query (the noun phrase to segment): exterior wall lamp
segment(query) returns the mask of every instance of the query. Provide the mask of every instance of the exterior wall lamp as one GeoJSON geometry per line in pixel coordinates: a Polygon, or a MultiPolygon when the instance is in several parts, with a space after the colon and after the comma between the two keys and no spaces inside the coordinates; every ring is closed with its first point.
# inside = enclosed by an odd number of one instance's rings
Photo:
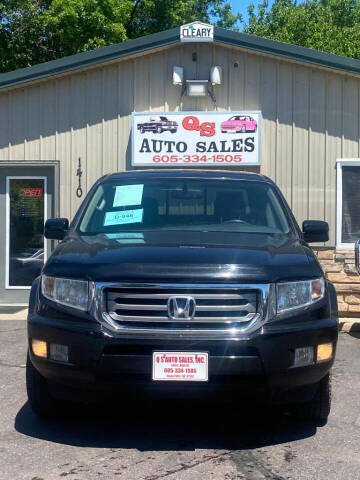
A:
{"type": "Polygon", "coordinates": [[[179,66],[173,66],[173,70],[172,81],[173,85],[180,86],[182,87],[180,99],[180,104],[184,95],[192,97],[204,97],[208,95],[211,97],[212,101],[216,104],[215,89],[214,90],[215,85],[220,85],[222,78],[222,68],[219,66],[212,66],[210,70],[209,79],[204,80],[192,79],[184,79],[184,71],[183,67],[179,66]]]}

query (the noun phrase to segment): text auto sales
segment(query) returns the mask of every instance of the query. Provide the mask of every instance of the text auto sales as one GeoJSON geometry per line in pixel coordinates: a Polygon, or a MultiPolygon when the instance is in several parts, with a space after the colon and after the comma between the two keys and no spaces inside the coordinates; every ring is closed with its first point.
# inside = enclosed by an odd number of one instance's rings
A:
{"type": "MultiPolygon", "coordinates": [[[[196,153],[225,153],[229,152],[234,153],[253,152],[255,148],[255,137],[250,135],[250,136],[243,138],[238,138],[229,140],[207,141],[199,141],[195,143],[196,153]]],[[[185,141],[178,141],[151,139],[144,138],[139,151],[141,153],[185,153],[189,147],[185,141]]],[[[188,116],[183,119],[182,125],[185,130],[198,130],[203,137],[212,137],[215,133],[215,124],[210,122],[204,122],[200,124],[196,116],[188,116]]]]}

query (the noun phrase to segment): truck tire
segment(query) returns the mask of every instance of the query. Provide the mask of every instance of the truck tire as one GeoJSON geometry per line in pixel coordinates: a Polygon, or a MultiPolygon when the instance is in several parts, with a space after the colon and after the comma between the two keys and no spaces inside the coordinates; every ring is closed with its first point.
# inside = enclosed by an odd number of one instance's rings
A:
{"type": "Polygon", "coordinates": [[[331,375],[327,374],[319,383],[317,391],[312,401],[304,403],[298,406],[297,413],[300,418],[306,420],[311,420],[321,422],[326,422],[331,408],[331,399],[332,395],[331,380],[331,375]]]}
{"type": "Polygon", "coordinates": [[[27,355],[26,370],[26,385],[29,404],[34,412],[41,417],[55,417],[59,415],[62,410],[61,407],[61,402],[58,401],[51,396],[48,391],[46,381],[33,366],[28,353],[27,355]]]}

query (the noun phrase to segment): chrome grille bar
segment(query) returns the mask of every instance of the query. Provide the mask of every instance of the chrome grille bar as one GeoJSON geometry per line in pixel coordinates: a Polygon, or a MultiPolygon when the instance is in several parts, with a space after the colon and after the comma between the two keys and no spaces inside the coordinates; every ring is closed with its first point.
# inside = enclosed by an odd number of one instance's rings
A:
{"type": "MultiPolygon", "coordinates": [[[[172,295],[179,296],[190,295],[196,300],[196,312],[192,322],[197,323],[230,323],[249,322],[257,311],[257,300],[258,292],[254,291],[243,291],[239,289],[233,289],[229,295],[227,288],[217,288],[215,292],[200,286],[190,289],[178,287],[168,288],[164,287],[161,294],[150,286],[137,293],[129,292],[125,288],[110,289],[105,292],[106,298],[106,310],[112,319],[118,322],[138,322],[173,323],[174,321],[167,316],[167,301],[172,295]],[[225,314],[227,312],[232,313],[232,315],[225,314]]],[[[180,320],[176,323],[188,323],[188,320],[180,320]]]]}
{"type": "Polygon", "coordinates": [[[216,339],[242,337],[261,327],[261,325],[274,315],[274,284],[191,284],[125,283],[97,282],[92,284],[93,294],[93,300],[91,310],[96,319],[107,328],[119,334],[124,338],[137,338],[141,337],[154,338],[199,338],[210,337],[216,339]],[[172,295],[189,295],[195,297],[197,304],[197,312],[193,320],[186,322],[182,320],[170,320],[167,315],[167,299],[172,295]]]}
{"type": "MultiPolygon", "coordinates": [[[[145,293],[118,293],[116,296],[120,298],[138,298],[161,299],[169,298],[169,294],[159,293],[153,293],[149,294],[145,293]]],[[[197,293],[192,296],[196,296],[197,298],[210,299],[216,298],[221,299],[237,299],[240,297],[236,294],[220,294],[216,293],[208,294],[197,293]]]]}

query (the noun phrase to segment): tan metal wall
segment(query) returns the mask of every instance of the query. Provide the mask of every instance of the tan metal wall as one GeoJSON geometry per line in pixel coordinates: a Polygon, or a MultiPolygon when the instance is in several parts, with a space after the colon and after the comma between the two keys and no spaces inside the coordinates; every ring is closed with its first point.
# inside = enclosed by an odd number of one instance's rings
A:
{"type": "MultiPolygon", "coordinates": [[[[173,65],[184,65],[186,78],[207,78],[210,66],[215,64],[223,66],[223,84],[216,89],[218,110],[260,109],[263,115],[261,172],[271,177],[282,189],[299,222],[307,218],[328,220],[331,227],[331,244],[335,243],[335,158],[359,157],[359,79],[339,73],[217,45],[194,44],[175,47],[90,70],[73,74],[22,88],[13,89],[0,94],[0,160],[60,160],[60,211],[62,216],[72,217],[80,203],[75,194],[78,180],[76,176],[77,160],[81,155],[84,173],[83,183],[87,190],[99,176],[108,172],[125,170],[130,164],[130,131],[132,111],[178,110],[180,89],[171,85],[171,70],[173,65]],[[194,50],[198,55],[198,62],[191,61],[194,50]]],[[[193,99],[184,97],[183,110],[213,110],[211,99],[193,99]]]]}

